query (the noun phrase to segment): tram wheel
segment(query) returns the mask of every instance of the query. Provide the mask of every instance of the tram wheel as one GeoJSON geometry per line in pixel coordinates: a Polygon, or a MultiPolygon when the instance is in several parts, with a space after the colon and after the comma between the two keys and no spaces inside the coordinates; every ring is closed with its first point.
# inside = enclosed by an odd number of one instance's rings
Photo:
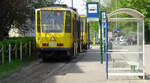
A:
{"type": "Polygon", "coordinates": [[[42,57],[42,61],[45,62],[49,61],[48,60],[48,59],[44,54],[42,57]]]}

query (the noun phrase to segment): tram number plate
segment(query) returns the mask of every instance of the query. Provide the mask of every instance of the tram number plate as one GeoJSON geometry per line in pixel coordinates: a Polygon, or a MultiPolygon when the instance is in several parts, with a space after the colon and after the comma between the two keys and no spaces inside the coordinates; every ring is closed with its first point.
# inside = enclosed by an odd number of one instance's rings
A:
{"type": "Polygon", "coordinates": [[[49,43],[49,46],[56,46],[56,43],[49,43]]]}

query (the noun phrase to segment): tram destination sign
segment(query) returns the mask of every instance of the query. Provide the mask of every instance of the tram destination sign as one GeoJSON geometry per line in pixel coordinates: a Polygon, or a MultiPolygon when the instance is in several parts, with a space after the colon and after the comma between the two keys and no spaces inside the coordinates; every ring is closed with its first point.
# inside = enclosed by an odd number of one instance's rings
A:
{"type": "Polygon", "coordinates": [[[88,2],[87,5],[87,17],[98,18],[99,16],[99,3],[97,2],[88,2]]]}

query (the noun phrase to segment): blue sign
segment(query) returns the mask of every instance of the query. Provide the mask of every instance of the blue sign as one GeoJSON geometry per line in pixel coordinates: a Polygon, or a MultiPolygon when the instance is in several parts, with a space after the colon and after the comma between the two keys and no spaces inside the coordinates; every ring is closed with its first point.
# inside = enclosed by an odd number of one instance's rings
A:
{"type": "Polygon", "coordinates": [[[99,3],[97,2],[91,2],[87,3],[87,17],[97,17],[98,19],[99,15],[99,3]]]}
{"type": "Polygon", "coordinates": [[[117,31],[119,34],[120,30],[118,27],[117,29],[114,30],[117,31]]]}

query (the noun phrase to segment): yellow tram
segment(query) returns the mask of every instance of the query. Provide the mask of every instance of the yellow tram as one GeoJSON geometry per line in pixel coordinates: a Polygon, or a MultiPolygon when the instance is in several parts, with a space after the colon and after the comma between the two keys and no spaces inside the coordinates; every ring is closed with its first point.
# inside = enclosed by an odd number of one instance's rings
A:
{"type": "MultiPolygon", "coordinates": [[[[42,8],[36,9],[35,12],[35,22],[36,40],[36,47],[38,51],[45,60],[45,58],[47,55],[42,54],[42,53],[46,52],[59,51],[63,51],[67,53],[65,54],[69,56],[73,55],[76,56],[80,47],[80,17],[76,11],[76,10],[72,8],[68,8],[67,6],[63,5],[53,5],[53,6],[42,8]]],[[[86,35],[85,33],[82,35],[86,35]]],[[[87,40],[86,37],[85,40],[87,40]]]]}
{"type": "Polygon", "coordinates": [[[89,26],[87,26],[87,21],[86,16],[80,16],[81,20],[81,34],[80,38],[82,42],[82,49],[88,49],[89,47],[89,26]]]}

